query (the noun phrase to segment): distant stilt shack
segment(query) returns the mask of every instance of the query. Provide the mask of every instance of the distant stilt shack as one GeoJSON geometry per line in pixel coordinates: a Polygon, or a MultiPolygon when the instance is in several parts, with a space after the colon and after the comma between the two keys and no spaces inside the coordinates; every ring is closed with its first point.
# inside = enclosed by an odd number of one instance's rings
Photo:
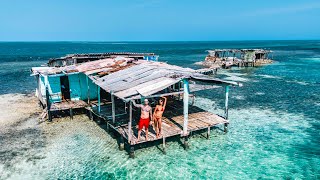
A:
{"type": "MultiPolygon", "coordinates": [[[[183,138],[184,147],[188,149],[188,137],[193,133],[206,131],[208,138],[212,127],[223,123],[227,132],[228,118],[228,95],[230,86],[241,86],[238,82],[225,81],[202,74],[192,69],[171,65],[159,62],[140,60],[136,60],[132,58],[116,57],[63,67],[40,67],[32,68],[33,75],[36,77],[38,83],[37,90],[37,95],[44,108],[49,120],[54,112],[60,110],[69,110],[71,118],[73,115],[74,109],[81,108],[86,110],[90,118],[107,124],[108,129],[117,133],[119,138],[119,148],[122,149],[126,146],[132,158],[134,155],[134,150],[138,145],[145,144],[160,140],[163,144],[163,152],[165,152],[165,143],[167,138],[178,136],[183,138]],[[168,103],[163,115],[162,124],[162,135],[156,138],[155,131],[152,127],[149,128],[148,141],[144,138],[137,142],[137,131],[136,126],[140,116],[140,111],[132,105],[132,100],[143,102],[143,99],[148,98],[154,109],[156,100],[162,96],[168,97],[168,103]],[[217,115],[202,109],[193,105],[195,99],[194,92],[201,90],[218,88],[225,87],[225,111],[224,115],[217,115]]],[[[142,137],[146,135],[143,130],[142,137]]]]}
{"type": "Polygon", "coordinates": [[[158,61],[159,56],[154,54],[155,53],[144,53],[124,52],[108,52],[106,53],[97,53],[77,54],[70,54],[63,57],[50,59],[48,63],[48,66],[53,67],[60,67],[77,64],[81,64],[81,63],[110,58],[123,57],[128,58],[132,58],[135,60],[145,60],[158,61]]]}
{"type": "Polygon", "coordinates": [[[226,68],[224,69],[230,68],[233,66],[243,67],[256,66],[260,66],[265,64],[269,64],[273,62],[269,57],[269,54],[273,51],[261,49],[216,49],[214,50],[208,50],[209,54],[210,55],[207,55],[204,62],[203,63],[204,66],[209,67],[215,67],[226,68]]]}

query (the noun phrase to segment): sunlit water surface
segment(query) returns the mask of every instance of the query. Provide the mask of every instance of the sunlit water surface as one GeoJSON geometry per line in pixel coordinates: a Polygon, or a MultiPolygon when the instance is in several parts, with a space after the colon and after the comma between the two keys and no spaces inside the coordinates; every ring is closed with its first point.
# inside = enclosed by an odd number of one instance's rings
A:
{"type": "MultiPolygon", "coordinates": [[[[40,158],[31,165],[27,163],[19,164],[21,174],[18,173],[11,178],[72,178],[94,177],[103,178],[120,178],[173,179],[177,178],[192,179],[204,178],[227,179],[320,179],[320,173],[320,78],[320,41],[240,41],[238,42],[182,42],[114,43],[93,42],[11,43],[0,43],[0,67],[1,82],[0,94],[17,93],[31,93],[35,86],[34,78],[29,76],[29,71],[32,66],[37,66],[45,63],[49,58],[62,56],[69,53],[81,53],[114,51],[153,52],[160,55],[160,60],[185,67],[201,68],[193,63],[203,60],[206,55],[205,50],[216,48],[265,48],[273,50],[276,63],[258,68],[237,68],[219,71],[219,77],[229,80],[242,82],[244,86],[240,88],[230,88],[229,132],[226,134],[221,131],[222,127],[212,130],[211,137],[209,141],[200,135],[190,138],[190,149],[186,152],[178,142],[168,142],[166,156],[156,147],[147,148],[136,151],[136,159],[129,159],[126,151],[119,151],[116,140],[102,129],[88,129],[84,127],[69,133],[70,135],[62,136],[46,146],[43,153],[46,158],[40,158]]],[[[197,92],[196,105],[214,113],[223,114],[224,94],[222,89],[197,92]]]]}

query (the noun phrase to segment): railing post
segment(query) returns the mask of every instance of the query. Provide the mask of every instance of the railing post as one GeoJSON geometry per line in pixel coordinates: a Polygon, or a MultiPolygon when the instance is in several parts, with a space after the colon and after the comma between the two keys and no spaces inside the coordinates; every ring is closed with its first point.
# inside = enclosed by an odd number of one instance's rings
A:
{"type": "Polygon", "coordinates": [[[183,134],[185,137],[188,133],[187,131],[188,129],[188,107],[189,103],[188,105],[189,91],[189,86],[188,79],[184,79],[183,82],[184,91],[183,98],[183,104],[184,110],[183,108],[184,119],[183,130],[183,134]]]}

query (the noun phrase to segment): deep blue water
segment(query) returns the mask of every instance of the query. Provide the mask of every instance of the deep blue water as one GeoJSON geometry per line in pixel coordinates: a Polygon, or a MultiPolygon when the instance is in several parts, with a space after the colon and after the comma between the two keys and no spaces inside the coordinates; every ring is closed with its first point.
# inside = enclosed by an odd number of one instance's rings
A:
{"type": "MultiPolygon", "coordinates": [[[[153,52],[161,56],[158,60],[186,67],[201,68],[193,63],[204,60],[207,54],[204,50],[219,48],[265,48],[274,51],[275,64],[257,68],[235,68],[218,72],[219,77],[242,82],[244,86],[240,88],[231,88],[230,101],[230,132],[226,135],[217,133],[216,137],[209,142],[199,138],[191,139],[191,151],[185,152],[174,142],[167,155],[159,155],[151,148],[141,151],[142,155],[133,160],[126,160],[131,163],[124,163],[120,154],[116,154],[117,159],[97,163],[92,173],[101,177],[109,176],[114,177],[133,177],[137,170],[141,173],[146,173],[144,162],[151,162],[152,167],[163,167],[164,174],[152,172],[149,177],[172,178],[179,177],[183,178],[212,177],[227,179],[248,179],[269,178],[273,179],[284,178],[299,178],[313,179],[320,178],[320,59],[320,41],[246,41],[222,42],[127,42],[115,43],[105,42],[0,42],[0,85],[0,94],[21,93],[31,93],[35,87],[34,79],[30,75],[30,68],[46,63],[49,58],[58,57],[74,53],[86,53],[120,51],[135,52],[153,52]],[[107,165],[113,167],[108,170],[107,165]],[[134,165],[140,166],[135,169],[134,165]],[[184,170],[189,173],[183,174],[184,170]]],[[[197,105],[210,111],[220,113],[224,102],[222,88],[214,91],[203,91],[198,93],[196,103],[197,105]]],[[[72,167],[69,172],[70,176],[66,175],[65,178],[74,177],[72,167]]]]}

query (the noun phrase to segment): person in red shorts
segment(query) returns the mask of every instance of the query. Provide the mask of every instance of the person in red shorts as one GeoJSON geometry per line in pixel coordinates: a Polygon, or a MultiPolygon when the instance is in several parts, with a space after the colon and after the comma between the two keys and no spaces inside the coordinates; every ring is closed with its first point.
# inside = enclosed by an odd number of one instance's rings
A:
{"type": "Polygon", "coordinates": [[[138,141],[140,141],[140,137],[141,131],[143,128],[144,126],[146,133],[146,139],[148,142],[148,130],[150,121],[150,117],[152,122],[152,109],[149,105],[149,103],[148,99],[145,99],[144,102],[144,104],[136,104],[134,100],[132,101],[134,106],[141,109],[141,114],[140,119],[138,125],[139,126],[138,131],[138,141]]]}

